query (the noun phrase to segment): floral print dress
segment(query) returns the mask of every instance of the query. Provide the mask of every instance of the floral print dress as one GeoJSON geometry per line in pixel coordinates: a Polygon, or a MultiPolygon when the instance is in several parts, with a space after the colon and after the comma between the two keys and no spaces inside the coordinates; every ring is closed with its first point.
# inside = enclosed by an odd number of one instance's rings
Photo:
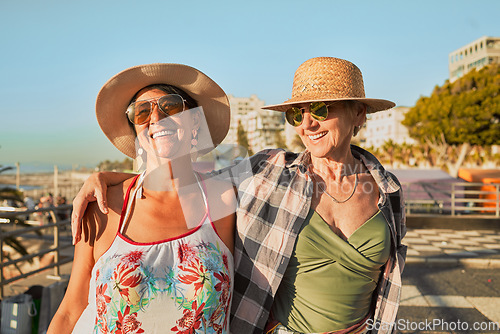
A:
{"type": "Polygon", "coordinates": [[[208,333],[229,333],[229,314],[232,297],[234,272],[232,254],[219,237],[209,216],[208,205],[203,191],[206,208],[206,214],[198,226],[181,236],[152,243],[137,243],[126,238],[122,233],[123,223],[130,210],[130,205],[127,206],[131,186],[127,192],[119,230],[111,246],[97,261],[93,268],[89,294],[89,303],[75,326],[73,333],[114,333],[118,334],[147,333],[174,333],[185,334],[208,333]]]}

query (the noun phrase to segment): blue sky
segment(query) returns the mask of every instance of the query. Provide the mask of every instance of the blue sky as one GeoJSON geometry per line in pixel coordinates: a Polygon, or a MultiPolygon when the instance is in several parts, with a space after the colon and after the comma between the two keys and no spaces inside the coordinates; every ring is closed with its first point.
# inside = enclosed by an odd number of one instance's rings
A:
{"type": "Polygon", "coordinates": [[[94,104],[99,89],[111,76],[133,65],[157,62],[183,63],[197,68],[211,77],[229,94],[240,96],[255,94],[269,104],[282,102],[290,97],[294,71],[304,60],[319,56],[332,56],[347,59],[355,63],[363,72],[367,97],[391,99],[399,105],[413,106],[421,95],[429,96],[435,85],[442,85],[448,77],[447,59],[449,53],[482,36],[500,36],[500,0],[464,1],[460,0],[418,1],[260,1],[162,1],[96,0],[76,1],[0,0],[0,7],[0,115],[0,165],[12,165],[17,161],[24,165],[95,166],[99,161],[125,158],[103,135],[95,119],[94,104]]]}

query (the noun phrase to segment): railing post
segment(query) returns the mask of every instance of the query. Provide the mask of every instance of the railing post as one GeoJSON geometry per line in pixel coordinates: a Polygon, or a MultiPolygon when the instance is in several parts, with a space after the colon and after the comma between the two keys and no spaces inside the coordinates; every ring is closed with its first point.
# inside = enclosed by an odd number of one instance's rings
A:
{"type": "Polygon", "coordinates": [[[452,183],[451,201],[451,215],[454,216],[455,216],[455,183],[452,183]]]}
{"type": "Polygon", "coordinates": [[[61,276],[59,261],[60,256],[59,243],[59,230],[58,217],[54,210],[51,211],[55,226],[54,227],[54,247],[55,251],[54,258],[54,262],[56,265],[54,268],[54,276],[59,277],[61,276]]]}
{"type": "Polygon", "coordinates": [[[4,279],[4,261],[3,246],[4,242],[3,233],[2,229],[0,227],[0,299],[3,299],[4,295],[4,287],[3,283],[4,279]]]}
{"type": "Polygon", "coordinates": [[[406,194],[406,203],[404,204],[408,204],[406,206],[406,216],[409,216],[411,214],[411,210],[410,205],[411,207],[410,196],[410,189],[411,183],[407,183],[406,194]]]}
{"type": "Polygon", "coordinates": [[[496,199],[497,197],[496,204],[496,217],[500,217],[500,184],[496,184],[496,199]]]}

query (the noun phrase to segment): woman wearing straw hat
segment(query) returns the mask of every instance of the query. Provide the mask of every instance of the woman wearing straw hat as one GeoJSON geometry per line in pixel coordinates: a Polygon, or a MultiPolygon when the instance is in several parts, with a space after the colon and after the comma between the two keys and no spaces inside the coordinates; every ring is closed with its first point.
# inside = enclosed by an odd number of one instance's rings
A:
{"type": "MultiPolygon", "coordinates": [[[[299,154],[284,151],[279,149],[262,151],[239,164],[217,172],[222,176],[232,179],[238,190],[237,233],[235,241],[235,287],[232,311],[231,331],[235,333],[256,333],[264,331],[271,333],[355,333],[370,332],[387,333],[393,330],[399,302],[406,247],[400,243],[406,231],[401,187],[395,176],[386,171],[372,154],[350,143],[365,121],[367,114],[391,108],[395,104],[386,100],[365,98],[361,71],[352,63],[338,58],[320,57],[311,59],[300,65],[295,74],[291,99],[281,104],[263,107],[285,113],[287,122],[292,125],[306,146],[306,150],[299,154]]],[[[120,175],[100,174],[92,178],[84,187],[76,199],[73,219],[75,223],[89,200],[105,191],[105,182],[112,184],[120,175]]],[[[74,230],[79,233],[77,223],[74,230]]]]}
{"type": "Polygon", "coordinates": [[[232,297],[235,202],[233,187],[228,183],[196,173],[191,164],[192,154],[209,151],[223,139],[229,129],[229,103],[223,90],[207,76],[192,67],[178,64],[149,64],[130,68],[117,74],[103,86],[97,98],[96,115],[102,130],[117,148],[130,157],[140,156],[145,167],[145,172],[108,189],[107,202],[110,210],[107,216],[101,214],[95,205],[90,206],[84,220],[85,242],[77,243],[70,281],[64,298],[49,328],[49,333],[186,333],[190,332],[229,333],[229,311],[232,297]]]}

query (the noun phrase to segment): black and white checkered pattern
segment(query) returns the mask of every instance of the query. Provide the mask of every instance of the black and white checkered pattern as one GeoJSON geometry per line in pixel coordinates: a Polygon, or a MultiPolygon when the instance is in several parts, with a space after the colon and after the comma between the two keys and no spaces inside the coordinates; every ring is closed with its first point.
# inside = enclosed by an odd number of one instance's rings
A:
{"type": "Polygon", "coordinates": [[[493,230],[464,230],[442,229],[408,229],[407,233],[403,241],[408,247],[407,254],[408,258],[414,257],[437,258],[485,258],[500,259],[500,232],[493,230]]]}

